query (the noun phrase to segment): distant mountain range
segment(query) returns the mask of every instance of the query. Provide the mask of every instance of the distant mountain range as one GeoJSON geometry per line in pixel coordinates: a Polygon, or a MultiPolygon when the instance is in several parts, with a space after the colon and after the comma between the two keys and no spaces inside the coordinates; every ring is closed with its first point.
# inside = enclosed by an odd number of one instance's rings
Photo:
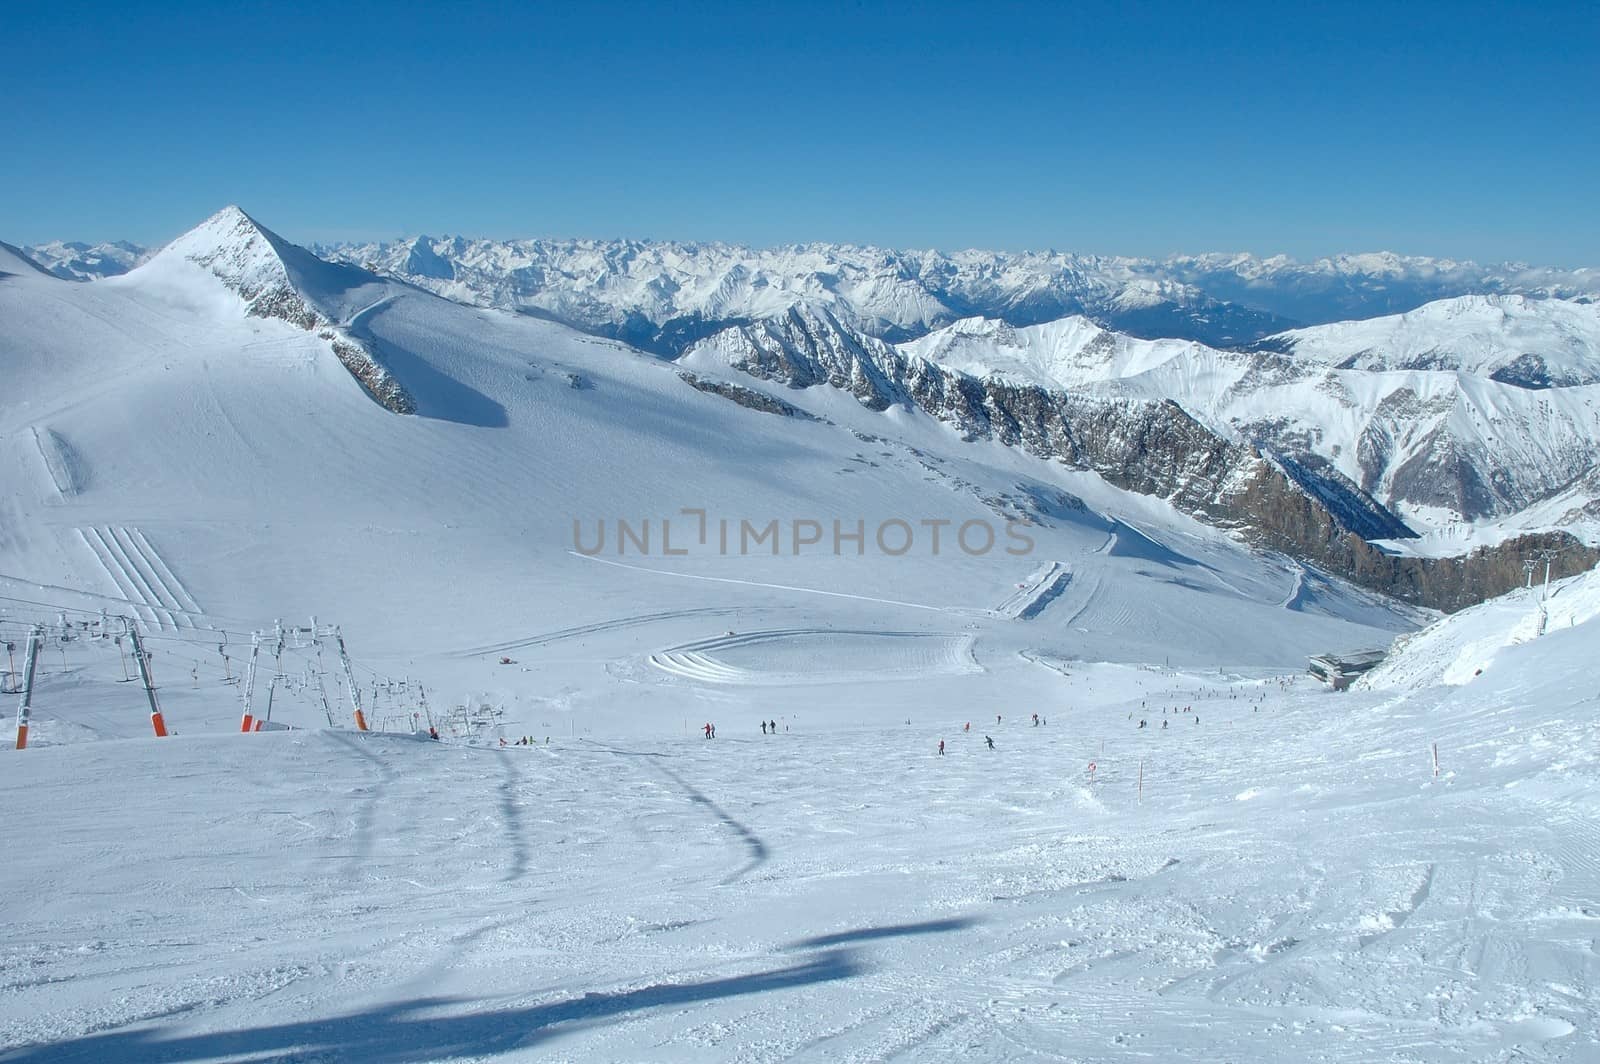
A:
{"type": "MultiPolygon", "coordinates": [[[[1079,314],[1105,327],[1137,337],[1195,339],[1214,346],[1243,345],[1289,328],[1400,313],[1440,299],[1481,293],[1587,300],[1600,297],[1600,270],[1476,263],[1387,253],[1343,255],[1307,262],[1242,254],[1212,254],[1151,259],[1047,252],[902,251],[834,244],[810,244],[761,249],[726,244],[611,240],[498,240],[421,236],[389,242],[312,245],[314,253],[403,279],[460,302],[529,312],[632,343],[659,354],[674,355],[725,325],[773,317],[794,305],[826,306],[841,321],[867,334],[897,343],[961,319],[980,315],[1023,327],[1079,314]]],[[[124,273],[148,253],[128,243],[90,245],[56,242],[22,249],[56,276],[87,279],[124,273]]]]}

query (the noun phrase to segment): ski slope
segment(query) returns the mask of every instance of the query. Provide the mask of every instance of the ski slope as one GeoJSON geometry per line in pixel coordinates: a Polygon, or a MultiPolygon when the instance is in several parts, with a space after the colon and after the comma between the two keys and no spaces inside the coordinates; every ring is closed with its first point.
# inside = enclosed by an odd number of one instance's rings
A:
{"type": "Polygon", "coordinates": [[[1426,618],[1232,541],[1167,506],[896,409],[877,414],[830,388],[783,393],[809,420],[757,411],[685,385],[671,364],[549,322],[457,304],[353,269],[324,270],[230,216],[112,281],[70,284],[30,270],[0,276],[0,629],[11,642],[44,625],[28,750],[6,753],[0,793],[11,818],[0,957],[0,1061],[936,1059],[1284,1059],[1370,1060],[1572,1059],[1593,1053],[1593,697],[1572,681],[1593,643],[1588,620],[1504,652],[1466,687],[1328,695],[1285,680],[1310,653],[1386,644],[1426,618]],[[253,313],[238,272],[287,284],[334,332],[363,341],[417,402],[410,417],[380,408],[339,362],[324,331],[253,313]],[[351,693],[336,664],[296,637],[261,657],[252,711],[295,730],[238,734],[251,631],[340,624],[372,733],[351,731],[351,693]],[[113,622],[125,615],[143,631],[170,736],[157,740],[113,622]],[[897,520],[917,537],[908,551],[797,541],[798,522],[876,529],[897,520]],[[956,527],[1020,519],[1032,550],[971,554],[951,544],[956,527]],[[779,525],[777,549],[716,550],[722,522],[779,525]],[[1085,504],[1042,512],[1025,502],[1064,493],[1085,504]],[[431,718],[445,741],[414,737],[431,718]]]}
{"type": "MultiPolygon", "coordinates": [[[[1470,687],[1337,695],[1270,677],[1105,665],[1033,670],[1051,683],[1032,700],[930,709],[907,723],[842,723],[784,716],[778,735],[761,736],[748,712],[722,717],[716,741],[687,737],[663,720],[648,734],[538,737],[533,747],[332,731],[141,738],[41,748],[11,762],[4,784],[9,807],[28,809],[11,838],[7,925],[7,990],[0,1016],[5,1061],[933,1059],[1028,1060],[1593,1060],[1599,884],[1595,696],[1570,684],[1593,650],[1593,622],[1518,647],[1470,687]],[[1130,714],[1173,726],[1138,729],[1130,714]]],[[[518,736],[547,722],[508,716],[495,731],[518,736]]]]}

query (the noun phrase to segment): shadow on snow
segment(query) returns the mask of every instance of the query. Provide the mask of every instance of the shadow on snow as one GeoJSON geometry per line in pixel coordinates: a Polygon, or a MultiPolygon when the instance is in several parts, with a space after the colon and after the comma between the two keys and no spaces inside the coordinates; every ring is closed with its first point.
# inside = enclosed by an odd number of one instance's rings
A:
{"type": "Polygon", "coordinates": [[[176,1064],[228,1058],[259,1063],[321,1055],[373,1064],[399,1064],[510,1052],[534,1046],[546,1039],[633,1012],[701,1003],[848,979],[866,971],[847,949],[827,951],[814,959],[772,970],[697,982],[659,984],[625,991],[586,994],[578,998],[518,1008],[505,1008],[458,1015],[439,1015],[440,1011],[460,1003],[459,999],[420,998],[341,1016],[212,1033],[166,1036],[157,1028],[98,1033],[0,1054],[4,1064],[62,1064],[66,1062],[117,1061],[127,1064],[176,1064]]]}

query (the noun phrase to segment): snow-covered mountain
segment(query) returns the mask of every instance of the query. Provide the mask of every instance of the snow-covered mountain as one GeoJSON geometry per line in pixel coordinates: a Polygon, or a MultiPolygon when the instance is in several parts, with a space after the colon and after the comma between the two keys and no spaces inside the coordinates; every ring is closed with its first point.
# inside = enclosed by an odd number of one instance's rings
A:
{"type": "Polygon", "coordinates": [[[0,274],[29,275],[49,272],[19,248],[0,240],[0,274]]]}
{"type": "MultiPolygon", "coordinates": [[[[939,363],[966,375],[1073,392],[1172,400],[1222,434],[1305,464],[1328,466],[1423,532],[1472,523],[1502,520],[1566,491],[1600,463],[1600,305],[1509,297],[1470,297],[1433,304],[1402,316],[1295,331],[1270,338],[1248,352],[1219,350],[1183,340],[1147,341],[1111,332],[1079,317],[1022,329],[984,318],[960,322],[900,346],[901,353],[939,363]]],[[[1600,527],[1579,511],[1586,538],[1600,538],[1600,527]]]]}
{"type": "Polygon", "coordinates": [[[1289,320],[1211,299],[1197,289],[1147,269],[1139,260],[1047,253],[899,251],[846,245],[812,244],[763,249],[716,243],[572,240],[495,241],[421,237],[389,243],[318,246],[318,252],[410,281],[466,303],[527,311],[671,355],[726,324],[778,316],[800,303],[823,308],[866,334],[895,340],[916,336],[938,325],[980,312],[1027,324],[1081,312],[1142,335],[1195,335],[1219,343],[1244,342],[1289,324],[1289,320]]]}
{"type": "Polygon", "coordinates": [[[186,305],[202,292],[210,304],[223,290],[222,305],[232,308],[236,296],[248,317],[279,319],[305,331],[313,331],[379,403],[401,414],[412,412],[415,403],[351,327],[361,320],[363,312],[392,297],[398,285],[347,264],[330,263],[270,232],[235,206],[229,206],[163,248],[126,275],[109,282],[115,286],[133,285],[186,305]],[[197,270],[216,284],[195,282],[197,270]]]}
{"type": "Polygon", "coordinates": [[[777,318],[729,328],[693,346],[682,362],[803,388],[824,384],[849,393],[870,410],[895,406],[927,412],[958,428],[967,439],[993,439],[1100,475],[1117,486],[1166,499],[1184,511],[1257,542],[1432,605],[1456,607],[1512,586],[1516,567],[1482,560],[1496,574],[1480,584],[1472,569],[1394,557],[1394,553],[1456,555],[1485,544],[1504,543],[1507,558],[1532,548],[1527,533],[1556,533],[1536,545],[1573,549],[1572,565],[1587,564],[1596,553],[1568,537],[1600,540],[1600,511],[1583,478],[1596,467],[1595,388],[1530,390],[1453,373],[1384,374],[1297,364],[1279,353],[1221,351],[1191,342],[1137,340],[1074,318],[1025,329],[974,318],[897,347],[856,332],[830,314],[801,308],[777,318]],[[1494,514],[1516,514],[1473,536],[1461,536],[1458,525],[1494,514]],[[1442,529],[1453,534],[1416,540],[1417,534],[1442,529]],[[1370,541],[1397,541],[1379,552],[1370,541]]]}
{"type": "Polygon", "coordinates": [[[1262,341],[1262,346],[1290,353],[1297,360],[1312,360],[1336,367],[1378,371],[1411,369],[1457,371],[1527,388],[1600,384],[1600,303],[1512,295],[1459,297],[1430,303],[1407,313],[1289,331],[1262,341]]]}
{"type": "Polygon", "coordinates": [[[1442,555],[1561,529],[1595,541],[1599,504],[1588,492],[1596,462],[1595,335],[1593,304],[1514,297],[1472,297],[1369,323],[1278,333],[1250,347],[1217,347],[1186,339],[1141,339],[1077,314],[1027,326],[1000,318],[965,317],[927,332],[928,325],[964,302],[999,304],[1013,318],[1053,312],[1089,293],[1104,314],[1215,308],[1191,288],[1137,276],[1135,260],[1095,260],[1096,272],[1071,256],[915,255],[818,245],[761,252],[721,245],[573,242],[413,241],[356,249],[371,267],[329,262],[276,236],[230,207],[117,280],[182,301],[194,297],[189,275],[199,269],[255,317],[277,318],[315,334],[382,405],[402,414],[419,406],[403,382],[414,351],[388,349],[369,324],[398,294],[429,289],[458,302],[483,299],[596,332],[636,332],[660,350],[679,352],[689,383],[759,409],[784,410],[789,402],[727,380],[741,374],[799,389],[823,383],[848,392],[869,411],[922,410],[975,439],[993,439],[1095,473],[1119,488],[1169,500],[1182,511],[1262,545],[1429,604],[1454,607],[1508,584],[1508,570],[1479,586],[1475,577],[1424,578],[1369,544],[1391,540],[1401,553],[1442,555]],[[896,346],[883,337],[922,332],[896,346]]]}
{"type": "MultiPolygon", "coordinates": [[[[673,356],[722,326],[781,314],[798,303],[818,304],[867,334],[898,342],[966,317],[984,316],[1026,326],[1077,314],[1133,336],[1199,339],[1213,345],[1236,346],[1288,328],[1402,313],[1429,302],[1466,295],[1512,294],[1591,300],[1600,295],[1600,270],[1562,269],[1515,263],[1486,264],[1383,252],[1334,256],[1307,262],[1246,254],[1176,255],[1161,259],[1040,252],[898,250],[822,243],[759,249],[730,244],[625,240],[508,240],[420,236],[393,241],[313,245],[315,253],[401,278],[463,303],[526,311],[673,356]]],[[[127,243],[88,245],[56,241],[25,250],[58,276],[82,279],[121,273],[141,260],[144,250],[127,243]]]]}
{"type": "Polygon", "coordinates": [[[1600,293],[1600,272],[1468,263],[1388,254],[1349,255],[1309,262],[1241,255],[1177,256],[1162,260],[1043,252],[1034,253],[902,251],[821,243],[759,250],[735,245],[634,241],[493,240],[419,237],[402,241],[319,246],[319,252],[409,280],[454,299],[550,316],[586,330],[620,337],[660,353],[675,354],[721,325],[779,315],[800,302],[821,306],[862,332],[895,342],[968,316],[984,316],[1026,326],[1077,314],[1132,336],[1198,339],[1213,345],[1236,346],[1296,324],[1317,324],[1407,311],[1432,300],[1470,294],[1516,293],[1589,299],[1600,293]]]}
{"type": "Polygon", "coordinates": [[[90,280],[119,275],[135,267],[148,255],[148,251],[138,245],[124,241],[90,244],[56,240],[24,248],[25,253],[49,272],[64,279],[75,280],[90,280]]]}

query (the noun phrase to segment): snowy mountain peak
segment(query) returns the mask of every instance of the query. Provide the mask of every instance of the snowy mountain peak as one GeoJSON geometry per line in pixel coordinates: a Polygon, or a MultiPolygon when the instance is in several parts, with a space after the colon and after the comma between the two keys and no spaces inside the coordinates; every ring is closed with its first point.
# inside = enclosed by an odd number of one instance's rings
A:
{"type": "Polygon", "coordinates": [[[288,269],[284,261],[283,249],[288,242],[263,227],[237,206],[229,205],[170,243],[153,257],[152,262],[180,258],[207,268],[220,280],[239,291],[257,290],[289,282],[288,269]]]}
{"type": "Polygon", "coordinates": [[[126,276],[129,282],[180,276],[197,266],[245,301],[249,315],[280,318],[306,329],[347,323],[357,311],[382,297],[390,285],[357,265],[328,263],[261,225],[241,208],[229,205],[172,242],[126,276]]]}
{"type": "Polygon", "coordinates": [[[10,274],[14,275],[31,276],[48,272],[22,250],[4,242],[0,242],[0,276],[10,274]]]}
{"type": "MultiPolygon", "coordinates": [[[[380,405],[395,413],[414,413],[415,403],[372,352],[356,325],[361,313],[378,307],[405,287],[353,265],[329,263],[265,228],[238,207],[230,205],[179,237],[133,271],[106,283],[142,289],[186,306],[238,307],[233,297],[242,302],[245,316],[281,320],[306,331],[315,331],[330,344],[332,352],[380,405]]],[[[238,310],[219,309],[225,316],[238,310]]]]}

